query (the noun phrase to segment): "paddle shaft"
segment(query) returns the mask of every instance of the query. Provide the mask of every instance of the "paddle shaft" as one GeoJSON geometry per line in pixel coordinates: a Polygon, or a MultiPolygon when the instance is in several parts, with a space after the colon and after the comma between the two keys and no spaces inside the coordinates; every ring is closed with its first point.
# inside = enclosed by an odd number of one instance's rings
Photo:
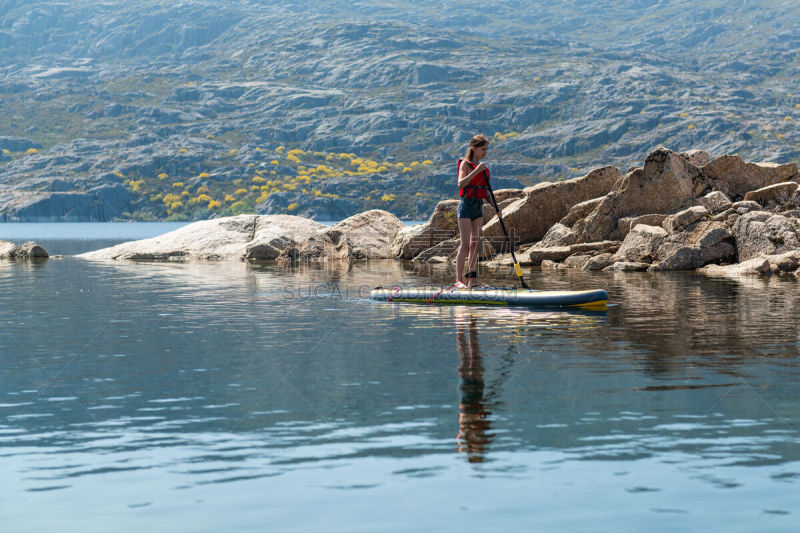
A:
{"type": "Polygon", "coordinates": [[[514,264],[516,273],[520,280],[522,287],[526,289],[530,289],[523,278],[520,267],[514,252],[514,247],[507,231],[499,209],[497,202],[490,184],[487,181],[486,185],[494,207],[497,213],[498,218],[507,243],[509,247],[514,264]]]}

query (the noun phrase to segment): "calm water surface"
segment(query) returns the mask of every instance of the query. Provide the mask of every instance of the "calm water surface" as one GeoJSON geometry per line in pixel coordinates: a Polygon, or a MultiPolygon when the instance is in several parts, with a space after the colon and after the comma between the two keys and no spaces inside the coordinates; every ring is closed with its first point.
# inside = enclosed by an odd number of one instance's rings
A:
{"type": "MultiPolygon", "coordinates": [[[[499,530],[620,531],[657,530],[796,531],[800,504],[799,288],[795,279],[715,279],[692,275],[531,273],[533,286],[544,289],[606,287],[613,304],[605,314],[377,303],[366,299],[369,287],[394,284],[447,283],[449,272],[391,263],[346,268],[219,263],[186,265],[93,263],[67,257],[38,263],[0,262],[0,509],[4,531],[374,531],[495,531],[499,530]]],[[[86,247],[85,241],[63,239],[62,250],[86,247]]],[[[490,273],[498,283],[512,283],[513,273],[490,273]]]]}

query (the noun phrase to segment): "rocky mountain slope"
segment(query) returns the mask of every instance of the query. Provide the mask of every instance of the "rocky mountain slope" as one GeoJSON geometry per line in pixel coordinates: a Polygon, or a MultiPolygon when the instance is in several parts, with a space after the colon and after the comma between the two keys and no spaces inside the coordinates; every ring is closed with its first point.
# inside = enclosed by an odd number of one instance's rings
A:
{"type": "Polygon", "coordinates": [[[624,172],[661,144],[677,151],[703,149],[715,156],[734,152],[751,161],[791,162],[800,155],[800,112],[798,11],[791,1],[694,2],[645,0],[544,2],[502,1],[491,4],[421,1],[402,5],[376,0],[343,3],[189,0],[178,2],[100,0],[54,1],[7,0],[0,7],[0,217],[9,220],[195,219],[249,212],[294,214],[336,220],[370,208],[382,208],[407,218],[426,218],[439,200],[453,195],[453,163],[472,134],[481,132],[495,138],[488,158],[498,188],[528,186],[536,182],[581,176],[590,168],[614,164],[624,172]]]}

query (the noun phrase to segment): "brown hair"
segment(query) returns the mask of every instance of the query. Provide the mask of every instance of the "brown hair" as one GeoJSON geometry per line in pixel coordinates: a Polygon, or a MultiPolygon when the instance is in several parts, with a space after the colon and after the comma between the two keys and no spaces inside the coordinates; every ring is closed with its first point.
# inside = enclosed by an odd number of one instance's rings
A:
{"type": "Polygon", "coordinates": [[[484,135],[478,134],[473,137],[470,141],[465,157],[468,161],[473,162],[474,149],[489,144],[489,140],[484,135]]]}

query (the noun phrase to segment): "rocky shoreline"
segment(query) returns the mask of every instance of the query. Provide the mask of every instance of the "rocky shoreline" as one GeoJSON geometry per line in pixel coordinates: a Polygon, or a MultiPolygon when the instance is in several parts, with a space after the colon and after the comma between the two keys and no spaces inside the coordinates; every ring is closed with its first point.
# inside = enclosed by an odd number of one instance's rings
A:
{"type": "MultiPolygon", "coordinates": [[[[746,162],[738,156],[726,155],[713,159],[703,151],[677,153],[661,147],[648,155],[642,166],[629,169],[624,175],[613,165],[596,169],[584,176],[564,181],[540,183],[529,188],[496,190],[507,228],[511,228],[517,258],[523,266],[594,271],[648,271],[697,270],[710,274],[749,274],[794,273],[800,277],[800,179],[796,163],[783,164],[746,162]]],[[[452,262],[459,244],[455,214],[457,199],[441,200],[426,223],[408,226],[386,210],[366,211],[329,226],[301,217],[286,215],[241,215],[197,222],[161,236],[129,242],[77,256],[89,260],[185,261],[233,259],[324,262],[333,261],[403,260],[432,263],[452,262]]],[[[505,267],[513,263],[494,210],[486,205],[481,262],[484,267],[505,267]]],[[[15,258],[9,249],[0,257],[15,258]]]]}

